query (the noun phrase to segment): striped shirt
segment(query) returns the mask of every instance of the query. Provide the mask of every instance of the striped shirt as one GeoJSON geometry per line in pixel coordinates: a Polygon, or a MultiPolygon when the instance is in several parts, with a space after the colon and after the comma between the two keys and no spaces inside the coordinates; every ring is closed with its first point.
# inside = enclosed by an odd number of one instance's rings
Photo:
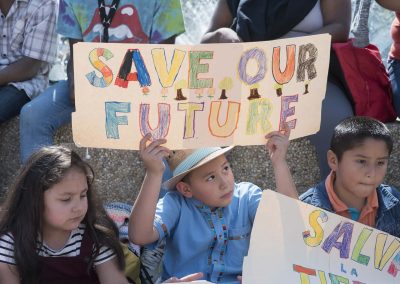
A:
{"type": "MultiPolygon", "coordinates": [[[[40,243],[38,243],[38,255],[45,257],[74,257],[79,255],[82,241],[85,230],[85,225],[81,223],[78,228],[72,231],[70,236],[68,240],[63,248],[59,250],[54,250],[49,247],[44,243],[40,248],[40,243]]],[[[5,263],[15,265],[14,252],[14,240],[12,234],[8,233],[7,234],[0,236],[0,263],[5,263]]],[[[114,251],[110,248],[104,246],[100,248],[99,254],[94,260],[94,265],[98,265],[103,263],[115,257],[114,251]]],[[[95,249],[93,246],[93,254],[95,253],[95,249]]]]}
{"type": "Polygon", "coordinates": [[[15,0],[6,16],[0,10],[0,70],[24,57],[29,57],[43,62],[37,75],[31,79],[26,81],[9,83],[20,90],[24,90],[31,99],[40,94],[48,86],[48,76],[50,69],[50,64],[56,59],[57,49],[57,38],[55,30],[58,7],[58,0],[15,0]]]}

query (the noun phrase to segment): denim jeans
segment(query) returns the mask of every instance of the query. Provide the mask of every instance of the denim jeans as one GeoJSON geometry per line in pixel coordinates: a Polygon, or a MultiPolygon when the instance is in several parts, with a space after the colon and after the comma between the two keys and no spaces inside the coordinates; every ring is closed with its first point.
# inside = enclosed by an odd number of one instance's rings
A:
{"type": "Polygon", "coordinates": [[[69,123],[71,120],[71,114],[74,110],[74,108],[70,101],[69,94],[69,86],[68,81],[63,80],[58,82],[47,89],[41,94],[23,107],[20,116],[20,145],[21,161],[25,162],[30,155],[36,150],[44,146],[48,146],[53,144],[53,137],[56,130],[63,125],[69,123]]]}
{"type": "Polygon", "coordinates": [[[23,105],[29,102],[29,98],[24,90],[19,90],[15,87],[11,85],[8,85],[0,87],[0,123],[4,122],[18,115],[23,105]]]}
{"type": "Polygon", "coordinates": [[[400,60],[389,58],[388,63],[388,71],[392,87],[393,93],[393,102],[397,116],[400,117],[400,60]]]}

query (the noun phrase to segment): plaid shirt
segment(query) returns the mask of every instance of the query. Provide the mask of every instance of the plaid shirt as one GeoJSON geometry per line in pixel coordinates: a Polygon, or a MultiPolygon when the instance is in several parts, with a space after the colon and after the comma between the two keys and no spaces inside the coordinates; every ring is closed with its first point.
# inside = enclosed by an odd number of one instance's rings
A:
{"type": "Polygon", "coordinates": [[[57,37],[55,32],[58,4],[58,0],[15,0],[6,16],[0,13],[0,70],[24,57],[28,57],[39,60],[43,62],[37,75],[31,79],[26,81],[9,83],[20,89],[24,90],[31,99],[40,94],[48,86],[48,76],[52,62],[55,60],[57,51],[57,37]]]}

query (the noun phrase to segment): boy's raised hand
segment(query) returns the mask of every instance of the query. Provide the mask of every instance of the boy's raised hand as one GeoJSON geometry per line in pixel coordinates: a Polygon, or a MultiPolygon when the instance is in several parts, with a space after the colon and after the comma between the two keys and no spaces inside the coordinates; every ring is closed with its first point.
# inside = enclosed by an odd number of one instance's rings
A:
{"type": "Polygon", "coordinates": [[[280,193],[293,198],[298,198],[298,195],[290,170],[286,161],[286,156],[288,148],[289,142],[289,138],[290,132],[288,126],[285,124],[283,131],[274,131],[269,133],[265,136],[268,140],[266,144],[266,149],[267,149],[273,166],[276,184],[276,190],[280,193]]]}
{"type": "Polygon", "coordinates": [[[160,139],[149,142],[151,138],[151,133],[147,133],[140,141],[139,154],[144,163],[145,166],[148,172],[152,173],[163,174],[165,167],[162,159],[170,154],[170,149],[160,145],[166,143],[166,139],[160,139]]]}
{"type": "Polygon", "coordinates": [[[278,163],[287,161],[286,160],[286,156],[289,144],[289,142],[290,130],[286,124],[285,123],[285,127],[283,131],[274,131],[269,133],[264,137],[268,140],[266,144],[266,148],[269,154],[272,164],[275,165],[278,163]]]}

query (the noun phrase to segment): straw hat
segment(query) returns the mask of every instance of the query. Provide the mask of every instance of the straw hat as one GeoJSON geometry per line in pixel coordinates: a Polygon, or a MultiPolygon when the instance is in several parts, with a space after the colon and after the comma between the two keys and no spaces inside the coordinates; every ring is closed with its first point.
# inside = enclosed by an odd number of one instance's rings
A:
{"type": "Polygon", "coordinates": [[[231,150],[235,146],[223,147],[216,147],[193,149],[189,149],[172,151],[172,153],[167,159],[170,168],[173,173],[173,177],[163,183],[163,186],[167,189],[173,189],[178,182],[182,180],[184,176],[188,174],[191,171],[224,154],[231,150]]]}

